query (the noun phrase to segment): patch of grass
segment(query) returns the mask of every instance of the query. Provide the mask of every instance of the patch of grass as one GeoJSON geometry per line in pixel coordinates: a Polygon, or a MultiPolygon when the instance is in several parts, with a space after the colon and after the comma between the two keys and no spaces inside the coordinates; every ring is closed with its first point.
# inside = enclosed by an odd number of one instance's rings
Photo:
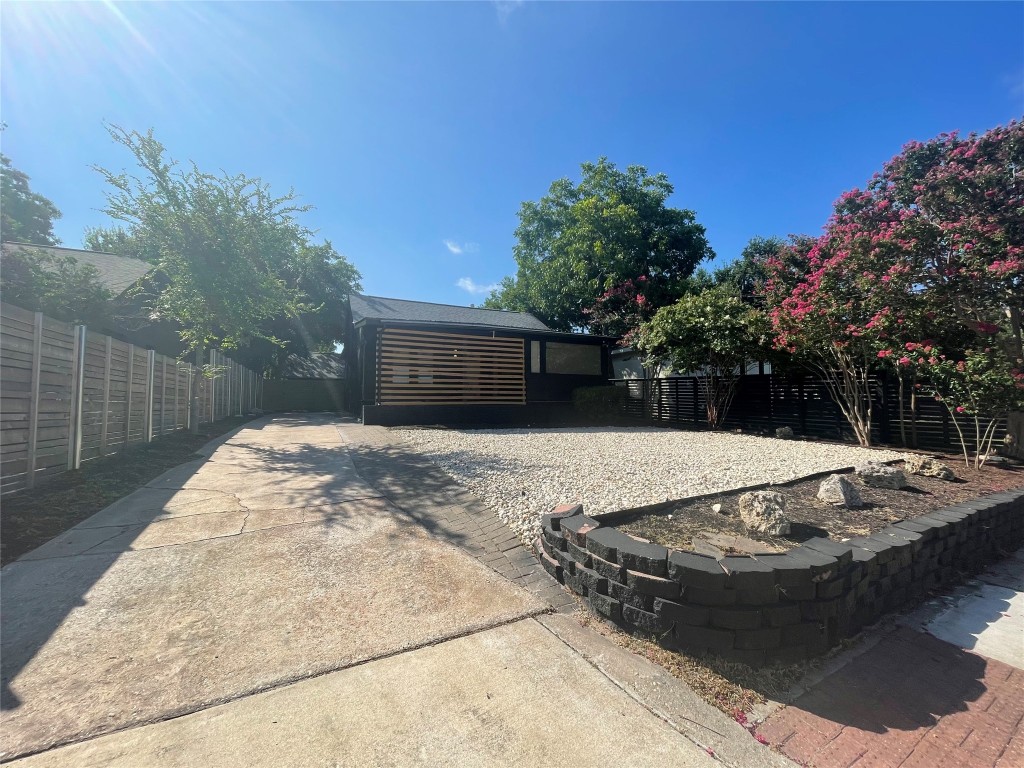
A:
{"type": "Polygon", "coordinates": [[[155,439],[152,443],[131,445],[117,454],[88,462],[78,471],[69,471],[46,481],[34,488],[3,499],[0,517],[0,565],[5,565],[39,546],[149,482],[170,468],[197,458],[196,451],[209,441],[238,427],[253,418],[247,416],[228,418],[214,423],[201,425],[198,435],[184,430],[155,439]]]}
{"type": "Polygon", "coordinates": [[[734,716],[737,711],[747,713],[770,698],[776,700],[782,697],[817,664],[813,661],[792,665],[757,669],[711,656],[699,658],[662,647],[654,638],[640,633],[630,634],[608,624],[581,606],[577,610],[577,618],[583,626],[589,627],[626,649],[662,667],[691,688],[703,699],[728,715],[734,716]]]}

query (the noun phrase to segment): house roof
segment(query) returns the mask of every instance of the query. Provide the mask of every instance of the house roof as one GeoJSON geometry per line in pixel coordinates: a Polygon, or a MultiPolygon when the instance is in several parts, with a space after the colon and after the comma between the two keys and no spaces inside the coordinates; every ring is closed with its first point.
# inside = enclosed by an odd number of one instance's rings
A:
{"type": "Polygon", "coordinates": [[[346,368],[342,353],[313,353],[307,356],[302,356],[295,354],[289,355],[286,360],[280,376],[286,379],[344,379],[346,368]]]}
{"type": "Polygon", "coordinates": [[[16,250],[42,251],[52,256],[60,258],[71,257],[81,265],[90,265],[96,269],[98,282],[115,295],[119,295],[155,268],[155,265],[136,259],[103,252],[67,248],[56,246],[47,246],[10,242],[2,243],[3,254],[16,250]]]}
{"type": "Polygon", "coordinates": [[[390,321],[406,323],[431,323],[449,325],[463,325],[487,328],[500,328],[551,332],[546,325],[529,313],[468,307],[352,294],[349,299],[353,322],[357,324],[367,321],[390,321]]]}

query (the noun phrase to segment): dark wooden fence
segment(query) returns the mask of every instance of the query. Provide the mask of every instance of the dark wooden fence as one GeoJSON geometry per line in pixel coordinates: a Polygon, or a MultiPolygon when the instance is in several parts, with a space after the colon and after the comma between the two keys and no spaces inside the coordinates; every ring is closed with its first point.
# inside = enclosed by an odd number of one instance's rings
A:
{"type": "MultiPolygon", "coordinates": [[[[822,381],[808,376],[743,375],[724,425],[728,429],[739,428],[771,434],[778,428],[788,426],[799,436],[846,441],[854,441],[853,431],[822,381]]],[[[613,380],[614,385],[628,388],[624,411],[630,418],[675,425],[702,426],[706,424],[704,400],[696,377],[673,377],[653,379],[627,379],[613,380]]],[[[929,397],[916,397],[912,412],[910,393],[905,391],[903,421],[907,447],[925,450],[960,452],[959,436],[950,414],[942,404],[929,397]]],[[[901,439],[898,383],[891,379],[880,377],[872,380],[874,397],[872,440],[875,444],[904,445],[901,439]]],[[[957,417],[969,447],[973,451],[974,423],[966,418],[957,417]]],[[[996,441],[1001,440],[1007,429],[1004,421],[997,430],[996,441]]]]}

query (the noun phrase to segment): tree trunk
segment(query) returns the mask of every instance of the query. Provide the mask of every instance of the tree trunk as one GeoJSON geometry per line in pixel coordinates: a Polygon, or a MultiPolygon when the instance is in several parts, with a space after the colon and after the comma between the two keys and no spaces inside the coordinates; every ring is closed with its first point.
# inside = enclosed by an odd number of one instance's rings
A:
{"type": "Polygon", "coordinates": [[[192,381],[192,389],[190,403],[190,432],[194,434],[199,434],[200,406],[200,397],[204,351],[202,348],[195,351],[195,363],[196,371],[192,381]]]}

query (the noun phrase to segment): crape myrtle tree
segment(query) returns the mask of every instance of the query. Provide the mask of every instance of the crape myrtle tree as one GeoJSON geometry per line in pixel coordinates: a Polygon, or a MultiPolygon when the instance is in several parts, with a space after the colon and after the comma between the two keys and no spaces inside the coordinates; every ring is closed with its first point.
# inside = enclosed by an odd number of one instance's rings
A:
{"type": "MultiPolygon", "coordinates": [[[[357,278],[359,274],[336,268],[340,258],[329,245],[310,246],[311,232],[296,220],[309,207],[298,205],[292,192],[277,198],[263,181],[243,175],[211,175],[192,164],[183,168],[165,157],[165,148],[150,131],[145,134],[110,126],[110,136],[129,151],[140,169],[139,175],[96,168],[110,186],[105,211],[119,226],[114,235],[93,234],[95,242],[130,244],[133,253],[147,258],[158,265],[145,298],[151,319],[168,321],[177,328],[185,352],[194,354],[197,365],[202,367],[206,349],[234,349],[261,342],[277,348],[285,344],[279,329],[320,308],[303,288],[316,280],[340,275],[357,278]]],[[[198,429],[199,377],[197,376],[191,405],[193,428],[198,429]]]]}
{"type": "Polygon", "coordinates": [[[655,307],[668,305],[685,293],[687,279],[701,261],[714,256],[693,211],[669,207],[666,202],[674,189],[664,174],[649,175],[643,166],[629,166],[623,171],[603,157],[596,162],[581,164],[582,177],[578,185],[567,179],[557,180],[541,200],[521,204],[514,254],[518,269],[515,277],[506,277],[485,302],[486,307],[532,312],[551,327],[559,330],[590,329],[593,319],[589,312],[608,291],[644,277],[644,298],[655,307]]]}
{"type": "Polygon", "coordinates": [[[823,376],[862,445],[870,444],[871,406],[869,375],[882,362],[909,371],[956,414],[978,413],[974,442],[979,458],[991,442],[990,415],[1023,405],[1013,393],[1021,390],[1021,317],[1024,295],[1024,136],[1017,121],[980,135],[944,134],[928,142],[911,142],[873,177],[865,189],[848,191],[836,202],[835,213],[808,254],[809,272],[795,276],[782,259],[771,259],[766,287],[777,345],[789,351],[823,376]]]}
{"type": "Polygon", "coordinates": [[[763,314],[723,287],[716,287],[682,298],[674,304],[659,309],[650,321],[639,325],[633,336],[635,346],[647,359],[647,363],[667,363],[675,370],[685,373],[693,373],[704,394],[707,424],[713,428],[721,427],[728,412],[746,363],[754,359],[761,359],[770,337],[768,324],[763,314]]]}

